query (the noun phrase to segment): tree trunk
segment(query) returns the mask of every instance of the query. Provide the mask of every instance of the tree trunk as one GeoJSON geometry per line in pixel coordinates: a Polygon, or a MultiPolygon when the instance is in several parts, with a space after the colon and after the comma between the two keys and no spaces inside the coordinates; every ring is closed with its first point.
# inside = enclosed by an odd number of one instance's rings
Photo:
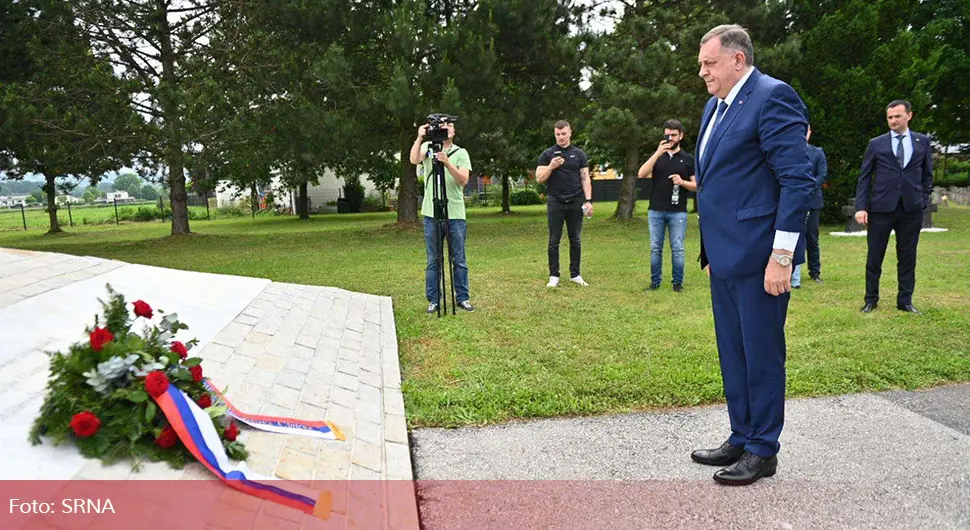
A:
{"type": "Polygon", "coordinates": [[[55,183],[55,176],[49,175],[45,175],[46,183],[43,188],[47,197],[47,206],[50,222],[50,227],[48,233],[62,233],[57,216],[56,192],[55,183]]]}
{"type": "Polygon", "coordinates": [[[171,235],[190,234],[187,199],[188,195],[186,190],[177,91],[177,79],[175,69],[175,53],[171,41],[171,29],[168,22],[166,2],[158,1],[159,12],[163,15],[158,18],[158,28],[160,40],[160,57],[162,68],[162,78],[160,84],[159,100],[163,116],[163,128],[165,140],[165,159],[169,169],[170,204],[172,220],[171,235]]]}
{"type": "Polygon", "coordinates": [[[634,214],[637,196],[638,147],[632,146],[627,148],[625,160],[625,167],[624,176],[621,182],[620,191],[616,210],[614,216],[617,219],[631,220],[634,214]]]}
{"type": "MultiPolygon", "coordinates": [[[[400,179],[400,183],[398,198],[398,212],[397,219],[398,223],[415,223],[419,222],[418,215],[417,192],[417,178],[414,165],[409,162],[410,150],[409,135],[402,133],[400,141],[400,149],[403,169],[400,179]]],[[[428,177],[426,174],[425,178],[426,188],[425,193],[429,193],[428,186],[428,177]]]]}
{"type": "Polygon", "coordinates": [[[509,178],[507,174],[502,176],[502,213],[508,214],[511,213],[510,206],[510,191],[509,178]]]}
{"type": "Polygon", "coordinates": [[[296,208],[300,220],[309,220],[308,201],[308,182],[305,181],[300,183],[298,190],[297,203],[296,208]]]}

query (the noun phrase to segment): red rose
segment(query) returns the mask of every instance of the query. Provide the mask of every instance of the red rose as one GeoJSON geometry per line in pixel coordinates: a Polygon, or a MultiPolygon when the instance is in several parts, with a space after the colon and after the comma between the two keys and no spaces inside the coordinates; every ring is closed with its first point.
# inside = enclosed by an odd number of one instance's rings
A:
{"type": "Polygon", "coordinates": [[[191,366],[190,371],[195,382],[201,382],[203,378],[203,373],[201,365],[191,366]]]}
{"type": "Polygon", "coordinates": [[[225,430],[223,434],[225,438],[229,441],[235,441],[238,435],[238,429],[235,423],[231,422],[225,430]]]}
{"type": "Polygon", "coordinates": [[[101,423],[99,419],[91,411],[84,411],[73,416],[70,425],[77,437],[82,438],[88,437],[94,435],[99,430],[101,423]]]}
{"type": "Polygon", "coordinates": [[[145,380],[145,387],[150,396],[156,398],[166,392],[169,385],[169,381],[163,372],[155,370],[148,375],[145,380]]]}
{"type": "Polygon", "coordinates": [[[167,449],[173,447],[176,443],[178,439],[177,433],[170,426],[166,425],[163,429],[160,435],[155,439],[155,444],[162,448],[167,449]]]}
{"type": "Polygon", "coordinates": [[[183,359],[187,357],[188,351],[186,347],[182,342],[178,341],[173,341],[170,347],[170,351],[178,354],[183,359]]]}
{"type": "Polygon", "coordinates": [[[204,409],[209,407],[213,404],[210,395],[207,393],[203,393],[201,397],[196,401],[199,407],[204,409]]]}
{"type": "Polygon", "coordinates": [[[137,317],[142,317],[147,319],[151,319],[153,315],[153,311],[149,304],[141,300],[139,300],[134,302],[134,312],[137,317]]]}
{"type": "Polygon", "coordinates": [[[112,341],[114,338],[113,334],[107,329],[96,327],[90,334],[90,342],[92,349],[96,352],[101,352],[105,344],[112,341]]]}

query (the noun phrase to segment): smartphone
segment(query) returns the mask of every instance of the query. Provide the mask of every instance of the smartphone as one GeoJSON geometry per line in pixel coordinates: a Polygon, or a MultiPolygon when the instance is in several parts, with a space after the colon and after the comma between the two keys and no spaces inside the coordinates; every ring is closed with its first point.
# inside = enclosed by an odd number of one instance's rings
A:
{"type": "Polygon", "coordinates": [[[665,134],[664,137],[665,141],[667,142],[671,142],[671,135],[669,134],[665,134]]]}
{"type": "Polygon", "coordinates": [[[553,157],[561,157],[562,155],[562,151],[558,150],[557,150],[553,152],[553,157]]]}

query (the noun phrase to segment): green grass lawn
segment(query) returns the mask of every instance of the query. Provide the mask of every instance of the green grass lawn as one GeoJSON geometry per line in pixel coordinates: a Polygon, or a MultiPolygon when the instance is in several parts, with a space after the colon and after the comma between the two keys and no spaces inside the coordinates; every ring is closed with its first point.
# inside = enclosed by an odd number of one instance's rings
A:
{"type": "MultiPolygon", "coordinates": [[[[424,247],[421,229],[394,227],[394,213],[316,216],[307,223],[288,216],[192,222],[193,236],[168,238],[169,224],[155,223],[85,227],[59,235],[10,231],[0,232],[0,246],[98,256],[173,268],[268,278],[276,281],[332,286],[393,297],[402,361],[406,405],[411,426],[448,426],[496,422],[516,418],[595,414],[723,401],[707,279],[694,260],[698,251],[697,220],[692,217],[687,241],[688,265],[683,294],[670,290],[669,246],[665,255],[665,284],[658,292],[643,292],[649,278],[646,203],[641,203],[635,221],[622,224],[605,219],[615,205],[597,204],[597,217],[584,226],[583,275],[592,286],[584,289],[566,282],[556,290],[547,289],[545,206],[519,207],[508,217],[490,209],[469,209],[468,254],[472,300],[478,311],[440,319],[424,315],[424,247]]],[[[882,289],[884,304],[872,315],[859,314],[864,292],[865,238],[835,238],[826,234],[821,238],[824,286],[806,280],[791,302],[788,329],[788,392],[793,397],[928,386],[970,379],[970,208],[949,207],[933,218],[950,232],[922,234],[914,304],[926,314],[921,317],[895,311],[895,257],[892,250],[885,263],[882,289]]],[[[568,265],[568,242],[562,245],[563,269],[568,265]]]]}
{"type": "MultiPolygon", "coordinates": [[[[70,229],[71,219],[79,228],[87,225],[112,224],[116,222],[116,216],[113,204],[106,205],[72,205],[70,213],[66,205],[58,208],[58,220],[62,229],[70,229]]],[[[28,209],[22,214],[19,208],[0,209],[0,231],[23,231],[25,219],[28,231],[35,230],[45,231],[49,229],[50,223],[49,214],[42,208],[34,208],[28,209]]],[[[130,218],[140,209],[158,210],[157,200],[155,203],[145,203],[133,205],[118,205],[118,217],[121,223],[126,223],[126,218],[130,218]]],[[[193,216],[205,219],[206,211],[204,206],[193,206],[189,208],[193,216]]],[[[214,208],[210,214],[214,216],[218,213],[214,208]]]]}

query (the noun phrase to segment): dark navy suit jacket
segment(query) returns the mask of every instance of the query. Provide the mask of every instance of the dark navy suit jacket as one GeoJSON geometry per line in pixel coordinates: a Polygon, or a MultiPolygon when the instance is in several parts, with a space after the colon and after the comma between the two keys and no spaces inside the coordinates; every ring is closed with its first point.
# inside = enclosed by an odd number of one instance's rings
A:
{"type": "Polygon", "coordinates": [[[822,190],[822,186],[825,182],[827,178],[827,163],[823,149],[819,147],[808,144],[807,146],[809,158],[813,168],[812,173],[816,182],[816,188],[812,196],[810,208],[814,210],[822,209],[824,205],[822,190]]]}
{"type": "MultiPolygon", "coordinates": [[[[738,277],[764,272],[771,253],[776,230],[804,233],[811,195],[816,185],[806,148],[807,112],[803,102],[790,86],[755,69],[742,88],[708,141],[703,154],[698,160],[698,204],[702,241],[702,268],[708,260],[713,273],[723,277],[738,277]]],[[[705,109],[698,140],[698,146],[718,104],[718,98],[711,98],[705,109]]],[[[796,262],[801,264],[800,253],[796,249],[796,262]]],[[[804,238],[799,238],[799,244],[804,246],[804,238]]]]}
{"type": "Polygon", "coordinates": [[[913,149],[912,157],[904,169],[900,167],[895,155],[891,133],[884,134],[870,140],[865,153],[857,186],[855,207],[857,211],[884,213],[894,212],[901,200],[904,212],[911,213],[922,211],[928,205],[933,182],[932,151],[929,138],[925,135],[909,131],[912,135],[913,149]]]}

